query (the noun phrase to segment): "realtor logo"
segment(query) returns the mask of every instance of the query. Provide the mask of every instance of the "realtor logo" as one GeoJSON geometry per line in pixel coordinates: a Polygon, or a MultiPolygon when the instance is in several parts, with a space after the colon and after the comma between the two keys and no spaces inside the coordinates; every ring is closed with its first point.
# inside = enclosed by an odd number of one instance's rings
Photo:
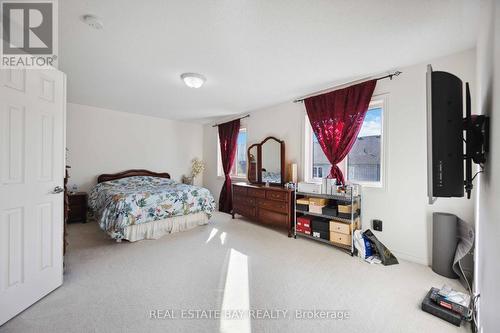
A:
{"type": "Polygon", "coordinates": [[[35,67],[40,68],[53,66],[56,59],[55,50],[56,42],[55,19],[58,15],[55,9],[57,2],[48,0],[46,1],[29,2],[21,1],[1,1],[2,15],[2,67],[35,67]]]}

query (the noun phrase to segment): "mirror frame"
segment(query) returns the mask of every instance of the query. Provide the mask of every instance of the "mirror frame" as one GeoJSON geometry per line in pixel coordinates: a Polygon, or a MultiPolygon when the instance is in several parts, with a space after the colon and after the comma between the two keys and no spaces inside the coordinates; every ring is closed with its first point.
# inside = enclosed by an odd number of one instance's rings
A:
{"type": "Polygon", "coordinates": [[[254,184],[263,184],[262,179],[262,172],[259,171],[262,169],[262,145],[269,140],[273,140],[277,141],[280,145],[280,150],[281,150],[280,154],[281,166],[280,164],[281,172],[281,183],[268,183],[272,186],[283,186],[285,183],[285,144],[283,140],[280,140],[273,136],[269,136],[259,143],[256,143],[249,146],[247,150],[247,159],[248,163],[247,172],[247,179],[249,183],[254,184]],[[250,151],[253,147],[257,147],[257,170],[259,170],[256,181],[251,181],[250,176],[250,151]]]}

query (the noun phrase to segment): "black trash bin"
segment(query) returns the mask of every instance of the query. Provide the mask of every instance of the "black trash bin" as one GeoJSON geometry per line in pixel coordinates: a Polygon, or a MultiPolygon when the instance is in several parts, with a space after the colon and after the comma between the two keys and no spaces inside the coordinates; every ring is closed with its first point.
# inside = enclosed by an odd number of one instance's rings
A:
{"type": "Polygon", "coordinates": [[[456,215],[447,213],[435,212],[433,215],[433,225],[432,248],[432,270],[437,273],[448,278],[458,278],[452,267],[456,249],[458,242],[458,236],[457,232],[458,226],[458,219],[456,215]]]}

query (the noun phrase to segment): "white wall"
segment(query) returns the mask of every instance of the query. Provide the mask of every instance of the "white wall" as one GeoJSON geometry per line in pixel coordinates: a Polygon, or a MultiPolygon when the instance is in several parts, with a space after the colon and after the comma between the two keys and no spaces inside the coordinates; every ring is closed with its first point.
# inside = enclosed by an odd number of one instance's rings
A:
{"type": "Polygon", "coordinates": [[[479,311],[480,332],[488,333],[500,331],[500,325],[497,305],[500,298],[500,165],[500,1],[486,1],[482,9],[481,25],[477,48],[477,55],[478,99],[477,108],[479,112],[490,116],[490,151],[484,173],[479,175],[479,194],[477,198],[476,250],[475,289],[481,295],[479,299],[479,311]]]}
{"type": "MultiPolygon", "coordinates": [[[[202,147],[203,130],[202,125],[175,121],[123,112],[75,104],[68,103],[67,112],[67,147],[69,151],[70,178],[69,184],[77,184],[81,190],[88,191],[96,182],[96,177],[103,173],[113,173],[135,168],[141,168],[159,172],[169,172],[173,180],[179,180],[183,174],[189,174],[191,166],[191,160],[196,157],[201,158],[203,154],[202,147]]],[[[202,175],[196,180],[199,185],[202,181],[202,175]]]]}
{"type": "MultiPolygon", "coordinates": [[[[387,144],[385,154],[386,170],[386,183],[384,189],[370,188],[363,189],[363,227],[370,227],[370,221],[376,218],[384,221],[384,231],[376,235],[392,250],[399,256],[413,261],[427,264],[431,262],[431,248],[432,212],[447,212],[452,213],[473,224],[474,212],[474,201],[461,198],[441,198],[432,206],[427,204],[427,191],[426,104],[425,75],[427,62],[418,65],[400,69],[404,73],[395,79],[379,81],[374,94],[387,93],[388,103],[386,117],[386,131],[384,139],[387,144]]],[[[464,81],[470,82],[473,99],[475,94],[475,50],[469,51],[430,61],[434,70],[447,71],[456,75],[464,81]]]]}
{"type": "MultiPolygon", "coordinates": [[[[426,144],[426,110],[425,81],[426,63],[399,69],[404,73],[392,81],[388,80],[379,81],[374,95],[387,94],[385,139],[387,143],[386,155],[386,180],[384,188],[363,188],[363,228],[370,228],[371,220],[376,218],[384,221],[384,231],[376,234],[384,243],[400,257],[426,264],[430,262],[430,227],[432,211],[444,211],[454,213],[468,221],[473,221],[473,200],[459,199],[441,199],[433,206],[427,205],[426,144]]],[[[303,175],[303,134],[305,110],[303,104],[291,102],[251,113],[251,117],[244,120],[248,131],[249,145],[271,135],[286,141],[286,163],[297,162],[299,175],[303,175]]],[[[475,50],[467,51],[430,61],[436,70],[450,71],[471,84],[473,96],[475,89],[475,50]]],[[[205,184],[217,197],[224,179],[216,178],[217,170],[217,150],[216,129],[209,126],[204,126],[204,156],[207,166],[204,176],[205,184]]]]}
{"type": "MultiPolygon", "coordinates": [[[[293,162],[298,163],[300,175],[301,144],[301,139],[303,123],[303,106],[299,104],[287,103],[271,108],[252,113],[250,118],[242,119],[241,127],[242,126],[247,128],[247,148],[252,144],[260,142],[268,136],[272,136],[285,141],[285,152],[287,164],[293,162]]],[[[214,128],[210,125],[205,125],[204,130],[203,150],[206,166],[203,177],[204,181],[204,186],[210,190],[218,202],[219,195],[224,181],[224,177],[217,177],[217,128],[214,128]]]]}

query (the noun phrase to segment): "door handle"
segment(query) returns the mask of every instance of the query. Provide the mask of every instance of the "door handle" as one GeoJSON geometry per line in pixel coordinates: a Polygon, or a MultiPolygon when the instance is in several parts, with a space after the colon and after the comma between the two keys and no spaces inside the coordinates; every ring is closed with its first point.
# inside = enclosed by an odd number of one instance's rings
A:
{"type": "Polygon", "coordinates": [[[56,194],[64,192],[64,189],[62,187],[58,186],[56,186],[53,191],[53,192],[51,193],[56,194]]]}

